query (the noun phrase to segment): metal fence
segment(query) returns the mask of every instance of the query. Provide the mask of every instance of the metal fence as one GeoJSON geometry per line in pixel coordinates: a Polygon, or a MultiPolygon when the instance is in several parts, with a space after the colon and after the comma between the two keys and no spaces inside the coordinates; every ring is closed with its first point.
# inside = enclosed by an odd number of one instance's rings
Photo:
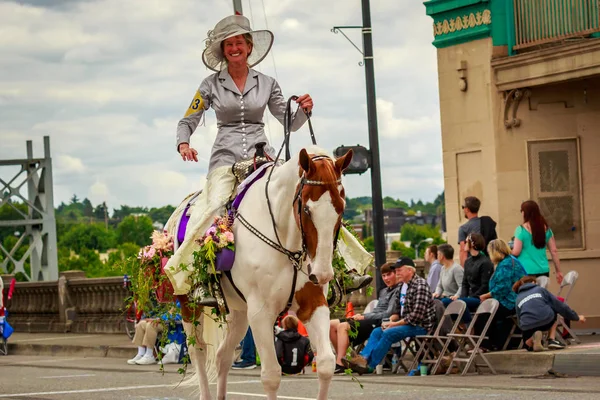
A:
{"type": "Polygon", "coordinates": [[[514,50],[518,50],[571,38],[585,36],[600,31],[600,0],[514,0],[515,42],[514,50]]]}

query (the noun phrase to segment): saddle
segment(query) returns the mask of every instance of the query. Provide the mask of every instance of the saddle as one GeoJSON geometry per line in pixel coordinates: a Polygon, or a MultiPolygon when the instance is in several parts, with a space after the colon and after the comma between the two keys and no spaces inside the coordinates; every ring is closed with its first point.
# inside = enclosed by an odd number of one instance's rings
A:
{"type": "Polygon", "coordinates": [[[266,142],[260,142],[254,145],[256,150],[253,159],[242,161],[236,162],[232,167],[232,171],[237,180],[238,184],[242,182],[262,165],[274,161],[269,155],[265,153],[264,148],[266,146],[266,142]]]}

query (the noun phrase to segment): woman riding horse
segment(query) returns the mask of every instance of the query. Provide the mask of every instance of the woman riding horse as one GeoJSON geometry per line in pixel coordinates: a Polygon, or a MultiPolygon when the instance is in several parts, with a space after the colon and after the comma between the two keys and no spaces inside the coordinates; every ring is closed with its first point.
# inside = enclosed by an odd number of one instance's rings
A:
{"type": "MultiPolygon", "coordinates": [[[[266,108],[283,124],[286,107],[286,101],[276,80],[257,71],[252,68],[264,59],[273,44],[273,33],[267,30],[253,31],[246,16],[234,15],[222,19],[208,35],[202,58],[205,65],[215,73],[204,79],[196,93],[184,117],[179,121],[177,129],[177,149],[184,161],[198,161],[197,151],[190,146],[190,138],[198,125],[205,111],[212,107],[216,112],[218,131],[212,150],[206,184],[201,192],[195,195],[193,200],[178,208],[168,221],[165,230],[175,233],[182,217],[189,217],[184,238],[176,238],[177,250],[164,269],[173,286],[176,295],[187,294],[190,290],[189,278],[192,273],[187,266],[191,264],[193,252],[200,246],[193,240],[202,236],[213,221],[214,217],[223,214],[224,207],[230,199],[236,185],[236,179],[231,167],[236,162],[253,159],[255,151],[255,144],[267,141],[264,130],[263,114],[266,108]]],[[[344,257],[348,268],[362,272],[371,261],[371,257],[346,230],[342,227],[338,249],[344,257]]],[[[296,111],[291,120],[291,130],[296,131],[305,123],[313,108],[312,98],[307,93],[296,99],[302,112],[296,111]]],[[[200,298],[195,301],[200,305],[216,307],[216,301],[204,287],[199,289],[200,298]]],[[[355,286],[364,286],[370,282],[371,277],[354,274],[352,279],[355,286]]],[[[272,147],[266,145],[265,152],[274,159],[276,153],[272,147]]]]}

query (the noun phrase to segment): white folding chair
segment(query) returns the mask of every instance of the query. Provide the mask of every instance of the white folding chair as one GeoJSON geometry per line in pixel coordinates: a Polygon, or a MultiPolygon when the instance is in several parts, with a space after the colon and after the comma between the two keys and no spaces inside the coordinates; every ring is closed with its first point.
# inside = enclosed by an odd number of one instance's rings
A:
{"type": "Polygon", "coordinates": [[[539,286],[545,289],[547,289],[547,287],[549,283],[549,278],[545,276],[540,276],[536,278],[537,284],[539,286]]]}
{"type": "Polygon", "coordinates": [[[455,365],[458,366],[464,363],[465,365],[462,371],[462,375],[466,375],[473,364],[478,374],[481,370],[481,367],[487,367],[495,376],[496,372],[480,348],[482,342],[486,337],[487,332],[493,320],[500,303],[496,299],[490,298],[481,303],[467,329],[466,333],[462,334],[449,334],[448,336],[457,344],[458,348],[451,361],[446,374],[450,373],[455,365]],[[485,313],[490,315],[480,335],[474,334],[474,329],[479,318],[481,318],[485,313]],[[479,365],[476,361],[478,356],[484,363],[479,365]],[[467,345],[472,348],[469,351],[467,345]]]}
{"type": "MultiPolygon", "coordinates": [[[[578,344],[582,343],[577,336],[566,323],[564,319],[560,314],[557,318],[558,323],[557,332],[557,339],[562,342],[566,345],[570,345],[569,340],[565,339],[565,336],[570,336],[572,341],[578,344]]],[[[561,297],[564,288],[566,293],[563,298],[563,302],[566,304],[569,297],[578,278],[578,273],[575,271],[570,271],[564,276],[558,292],[556,297],[561,297]]]]}
{"type": "Polygon", "coordinates": [[[420,346],[412,364],[410,370],[415,369],[419,363],[433,365],[430,369],[430,374],[434,376],[441,364],[448,350],[449,345],[452,340],[448,335],[456,333],[456,331],[461,322],[464,313],[467,307],[465,302],[461,300],[455,300],[448,305],[439,321],[433,334],[417,336],[415,339],[420,346]]]}

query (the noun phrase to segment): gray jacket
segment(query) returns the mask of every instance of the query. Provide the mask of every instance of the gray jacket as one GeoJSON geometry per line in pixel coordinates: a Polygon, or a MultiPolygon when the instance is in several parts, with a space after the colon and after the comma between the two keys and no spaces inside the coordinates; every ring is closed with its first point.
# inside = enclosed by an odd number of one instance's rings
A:
{"type": "Polygon", "coordinates": [[[531,330],[548,324],[556,318],[556,314],[560,314],[567,320],[578,321],[579,317],[571,308],[559,300],[553,295],[545,289],[532,283],[528,283],[520,286],[516,301],[516,310],[519,323],[519,327],[523,330],[531,330]]]}
{"type": "Polygon", "coordinates": [[[366,319],[381,319],[390,317],[393,313],[397,312],[399,301],[399,295],[402,284],[398,284],[392,287],[386,287],[380,291],[377,305],[372,312],[363,314],[366,319]]]}
{"type": "MultiPolygon", "coordinates": [[[[218,131],[212,149],[209,167],[209,172],[217,167],[232,165],[236,162],[253,157],[255,151],[254,144],[268,141],[265,135],[263,117],[266,107],[268,107],[272,115],[283,124],[286,105],[286,101],[278,84],[275,79],[250,68],[243,93],[241,93],[226,69],[209,76],[202,82],[184,117],[179,122],[177,128],[177,150],[181,143],[189,143],[190,139],[200,122],[205,110],[213,108],[216,114],[218,131]]],[[[293,116],[292,131],[296,131],[304,124],[307,119],[304,112],[296,112],[293,116]]],[[[266,146],[265,150],[272,157],[276,156],[275,150],[270,146],[266,146]]]]}

